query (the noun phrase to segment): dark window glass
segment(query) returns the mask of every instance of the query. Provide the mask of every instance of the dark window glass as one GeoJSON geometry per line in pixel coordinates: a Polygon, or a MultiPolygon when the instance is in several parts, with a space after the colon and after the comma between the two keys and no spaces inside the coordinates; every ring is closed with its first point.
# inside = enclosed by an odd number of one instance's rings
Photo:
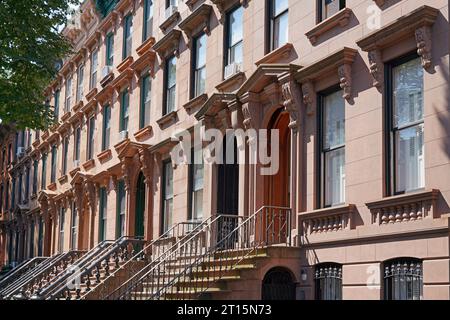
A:
{"type": "Polygon", "coordinates": [[[226,29],[225,68],[225,78],[227,78],[239,71],[241,71],[243,59],[243,9],[240,5],[239,7],[229,12],[226,16],[226,29]]]}
{"type": "Polygon", "coordinates": [[[80,127],[76,127],[78,128],[75,131],[75,144],[74,155],[74,159],[75,163],[74,166],[77,167],[79,166],[80,154],[81,133],[81,129],[80,127]]]}
{"type": "Polygon", "coordinates": [[[144,41],[150,38],[153,34],[153,1],[151,0],[145,0],[144,5],[144,14],[143,35],[143,41],[144,41]]]}
{"type": "Polygon", "coordinates": [[[193,74],[192,76],[194,88],[193,89],[193,94],[192,98],[199,96],[205,93],[206,85],[206,58],[207,38],[206,34],[203,34],[194,39],[194,48],[193,53],[194,57],[193,74]]]}
{"type": "Polygon", "coordinates": [[[113,66],[114,58],[114,35],[113,33],[109,33],[106,38],[106,65],[109,66],[113,66]]]}
{"type": "Polygon", "coordinates": [[[88,124],[88,132],[87,151],[87,160],[89,160],[93,159],[94,149],[94,144],[95,124],[95,118],[94,116],[90,118],[88,124]]]}
{"type": "Polygon", "coordinates": [[[43,154],[42,157],[42,167],[41,184],[41,189],[45,189],[47,184],[46,179],[47,173],[46,175],[47,159],[47,154],[43,154]]]}
{"type": "Polygon", "coordinates": [[[64,231],[65,217],[66,213],[65,208],[61,208],[60,210],[59,223],[59,233],[58,250],[61,254],[64,250],[64,231]]]}
{"type": "Polygon", "coordinates": [[[165,78],[165,92],[166,90],[165,99],[165,106],[163,114],[165,115],[175,110],[176,87],[176,64],[177,60],[174,56],[167,59],[166,63],[165,78]]]}
{"type": "Polygon", "coordinates": [[[55,183],[56,181],[56,175],[57,157],[57,148],[55,144],[53,147],[52,145],[51,156],[51,183],[55,183]]]}
{"type": "Polygon", "coordinates": [[[341,10],[345,8],[346,5],[345,0],[318,0],[319,2],[319,21],[322,21],[332,16],[341,10]]]}
{"type": "Polygon", "coordinates": [[[55,92],[54,99],[54,115],[55,121],[57,121],[59,120],[59,116],[60,100],[60,90],[58,90],[55,92]]]}
{"type": "Polygon", "coordinates": [[[171,228],[173,222],[172,218],[173,214],[173,172],[172,163],[169,161],[163,163],[163,195],[162,230],[163,234],[171,228]]]}
{"type": "Polygon", "coordinates": [[[140,127],[141,129],[150,124],[150,118],[151,96],[151,76],[149,75],[145,75],[141,80],[141,87],[140,120],[140,127]]]}
{"type": "Polygon", "coordinates": [[[128,90],[126,90],[122,92],[121,97],[121,101],[120,120],[120,131],[128,131],[129,113],[129,94],[128,90]]]}
{"type": "Polygon", "coordinates": [[[117,230],[116,234],[117,238],[119,238],[125,235],[125,228],[126,206],[126,195],[125,184],[123,180],[120,180],[118,183],[117,205],[117,230]]]}
{"type": "Polygon", "coordinates": [[[62,168],[62,175],[66,175],[67,173],[67,167],[68,155],[69,141],[69,137],[65,137],[63,141],[63,151],[62,168]]]}
{"type": "Polygon", "coordinates": [[[111,121],[111,109],[110,105],[106,105],[103,109],[103,124],[102,145],[102,149],[103,151],[109,149],[110,145],[110,141],[111,121]]]}
{"type": "Polygon", "coordinates": [[[37,193],[38,185],[38,162],[36,159],[33,163],[33,181],[32,190],[33,194],[35,194],[37,193]]]}
{"type": "Polygon", "coordinates": [[[99,241],[103,241],[106,240],[107,222],[107,192],[105,187],[101,187],[103,188],[100,188],[100,202],[99,223],[99,241]]]}
{"type": "Polygon", "coordinates": [[[71,249],[73,250],[77,250],[78,246],[78,215],[77,208],[75,202],[72,203],[71,224],[71,249]]]}
{"type": "Polygon", "coordinates": [[[125,17],[124,25],[123,46],[123,59],[124,59],[131,55],[132,51],[132,34],[133,30],[132,29],[133,25],[132,18],[133,18],[131,14],[125,17]]]}
{"type": "Polygon", "coordinates": [[[282,46],[288,42],[288,31],[289,27],[288,20],[288,0],[270,0],[270,30],[271,38],[270,49],[274,50],[282,46]]]}
{"type": "Polygon", "coordinates": [[[203,150],[200,147],[197,151],[196,148],[192,148],[191,153],[191,160],[192,162],[189,167],[189,179],[190,183],[189,204],[190,210],[189,219],[195,221],[203,221],[203,199],[204,177],[203,150]]]}

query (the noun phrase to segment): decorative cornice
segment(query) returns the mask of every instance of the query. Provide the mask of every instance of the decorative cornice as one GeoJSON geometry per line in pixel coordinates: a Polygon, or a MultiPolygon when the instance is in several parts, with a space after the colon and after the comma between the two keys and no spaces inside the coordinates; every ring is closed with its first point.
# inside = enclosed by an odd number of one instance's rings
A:
{"type": "Polygon", "coordinates": [[[178,118],[177,113],[176,111],[173,111],[169,113],[157,120],[157,124],[159,125],[161,129],[164,129],[173,124],[176,123],[178,118]]]}
{"type": "Polygon", "coordinates": [[[175,56],[179,56],[179,44],[181,37],[181,32],[180,30],[172,29],[170,32],[157,42],[155,43],[153,47],[154,49],[158,54],[163,62],[169,55],[174,54],[175,56]]]}
{"type": "Polygon", "coordinates": [[[197,109],[197,108],[205,103],[208,99],[208,95],[207,94],[203,94],[196,97],[185,104],[183,106],[187,113],[191,113],[193,109],[194,110],[197,109]]]}
{"type": "Polygon", "coordinates": [[[209,35],[210,31],[210,17],[212,9],[212,6],[204,3],[202,5],[186,17],[179,25],[180,29],[184,31],[190,40],[193,36],[194,31],[198,30],[202,30],[204,33],[209,35]]]}
{"type": "Polygon", "coordinates": [[[274,50],[267,54],[262,58],[255,63],[256,66],[263,65],[261,64],[279,63],[289,58],[294,50],[294,46],[290,43],[286,43],[286,44],[274,50]]]}
{"type": "Polygon", "coordinates": [[[313,45],[317,43],[318,38],[324,34],[328,31],[338,26],[344,27],[348,25],[353,11],[349,8],[344,8],[332,16],[323,21],[318,24],[312,29],[305,34],[310,41],[313,45]]]}

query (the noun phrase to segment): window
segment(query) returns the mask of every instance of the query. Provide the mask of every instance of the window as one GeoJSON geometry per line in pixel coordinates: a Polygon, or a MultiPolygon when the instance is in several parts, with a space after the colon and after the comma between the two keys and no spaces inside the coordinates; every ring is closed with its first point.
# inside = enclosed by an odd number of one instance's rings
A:
{"type": "Polygon", "coordinates": [[[19,176],[18,181],[18,203],[21,204],[23,203],[23,175],[22,172],[19,176]]]}
{"type": "Polygon", "coordinates": [[[51,151],[51,183],[55,183],[56,181],[56,174],[57,156],[57,149],[56,145],[53,145],[51,151]]]}
{"type": "Polygon", "coordinates": [[[404,259],[397,259],[389,261],[384,264],[384,300],[421,300],[423,297],[423,280],[422,261],[411,258],[406,258],[404,259]]]}
{"type": "Polygon", "coordinates": [[[47,184],[46,181],[46,173],[47,159],[47,155],[46,153],[42,155],[42,168],[41,185],[41,189],[45,189],[47,184]]]}
{"type": "Polygon", "coordinates": [[[389,161],[388,170],[390,170],[388,182],[388,190],[392,191],[391,194],[400,194],[424,188],[425,184],[424,145],[424,119],[423,96],[423,69],[420,61],[415,54],[413,58],[407,57],[396,62],[388,65],[389,83],[387,87],[389,91],[387,95],[388,99],[388,114],[387,125],[390,129],[387,154],[389,154],[389,161]]]}
{"type": "Polygon", "coordinates": [[[106,37],[106,66],[110,66],[111,67],[113,66],[114,58],[114,33],[110,32],[106,37]]]}
{"type": "Polygon", "coordinates": [[[55,121],[57,121],[59,120],[59,116],[60,98],[60,90],[58,90],[55,92],[54,99],[54,117],[55,121]]]}
{"type": "Polygon", "coordinates": [[[175,110],[176,76],[176,64],[177,60],[175,56],[166,59],[165,80],[165,91],[166,91],[163,115],[169,114],[175,110]]]}
{"type": "Polygon", "coordinates": [[[270,28],[270,51],[274,50],[282,46],[287,43],[288,39],[288,0],[269,0],[269,4],[270,28]]]}
{"type": "Polygon", "coordinates": [[[39,217],[38,228],[38,250],[37,254],[38,256],[42,256],[43,254],[43,229],[44,227],[43,222],[43,218],[41,217],[39,217]]]}
{"type": "Polygon", "coordinates": [[[27,202],[28,202],[29,197],[30,185],[30,179],[31,169],[28,165],[26,169],[25,180],[25,190],[24,201],[27,202]]]}
{"type": "Polygon", "coordinates": [[[111,121],[111,109],[110,105],[106,105],[103,109],[103,124],[102,145],[102,151],[109,149],[110,145],[110,141],[111,121]]]}
{"type": "Polygon", "coordinates": [[[141,83],[141,90],[140,117],[140,121],[139,125],[141,129],[150,124],[150,118],[151,96],[151,76],[147,74],[142,78],[141,83]]]}
{"type": "Polygon", "coordinates": [[[117,222],[116,237],[119,238],[125,235],[125,226],[126,204],[126,195],[125,184],[123,180],[120,180],[118,183],[117,205],[117,222]]]}
{"type": "Polygon", "coordinates": [[[62,167],[62,174],[63,176],[67,174],[67,167],[68,156],[69,142],[69,138],[68,136],[64,138],[63,143],[63,150],[62,167]]]}
{"type": "Polygon", "coordinates": [[[90,119],[89,117],[88,126],[88,132],[87,151],[87,160],[91,160],[93,158],[94,148],[94,143],[95,123],[95,118],[93,115],[90,119]]]}
{"type": "MultiPolygon", "coordinates": [[[[71,107],[72,88],[72,76],[70,76],[70,77],[66,79],[65,92],[65,112],[69,112],[71,107]]],[[[37,131],[36,134],[36,139],[38,139],[39,135],[37,131]]]]}
{"type": "Polygon", "coordinates": [[[96,50],[92,53],[91,58],[91,66],[90,85],[90,90],[91,90],[96,87],[97,83],[97,79],[98,63],[98,50],[96,50]]]}
{"type": "MultiPolygon", "coordinates": [[[[226,50],[225,54],[226,60],[226,66],[238,65],[242,65],[243,59],[243,9],[241,6],[226,14],[226,37],[225,35],[226,42],[226,50]]],[[[227,70],[225,76],[227,79],[227,70]]]]}
{"type": "Polygon", "coordinates": [[[107,192],[105,187],[101,187],[103,188],[100,188],[100,196],[99,203],[100,201],[99,207],[100,205],[99,220],[99,240],[100,242],[106,240],[107,214],[107,192]]]}
{"type": "Polygon", "coordinates": [[[170,229],[172,225],[173,203],[173,171],[172,164],[169,160],[163,163],[163,188],[162,192],[163,196],[163,202],[162,223],[161,227],[162,227],[161,234],[163,234],[170,229]]]}
{"type": "Polygon", "coordinates": [[[316,266],[315,275],[314,274],[315,284],[315,296],[316,300],[342,300],[342,266],[338,264],[332,263],[325,264],[321,264],[316,266]]]}
{"type": "Polygon", "coordinates": [[[84,72],[84,65],[80,65],[82,66],[79,66],[77,74],[77,89],[76,98],[76,102],[78,102],[83,99],[83,90],[84,72]]]}
{"type": "Polygon", "coordinates": [[[11,194],[12,192],[11,199],[11,207],[14,211],[15,207],[16,201],[16,178],[13,177],[12,182],[12,190],[11,194]]]}
{"type": "Polygon", "coordinates": [[[10,208],[9,196],[10,192],[10,184],[9,179],[6,183],[5,198],[5,206],[7,212],[10,208]]]}
{"type": "Polygon", "coordinates": [[[3,212],[4,210],[3,200],[4,192],[4,187],[2,183],[0,186],[0,212],[3,212]]]}
{"type": "Polygon", "coordinates": [[[65,215],[65,208],[61,208],[60,210],[59,223],[59,233],[58,252],[61,253],[64,251],[64,233],[65,215]]]}
{"type": "Polygon", "coordinates": [[[36,160],[34,160],[33,165],[33,178],[32,191],[34,195],[37,194],[38,184],[38,161],[36,160]]]}
{"type": "Polygon", "coordinates": [[[153,1],[151,0],[145,0],[144,5],[144,14],[143,35],[143,41],[145,41],[152,36],[153,32],[153,1]]]}
{"type": "Polygon", "coordinates": [[[332,16],[338,12],[342,9],[344,9],[346,5],[344,0],[318,0],[319,2],[319,22],[324,20],[332,16]]]}
{"type": "Polygon", "coordinates": [[[203,218],[203,196],[204,174],[203,155],[203,151],[200,147],[197,151],[196,148],[192,148],[191,154],[191,158],[192,164],[190,164],[189,171],[190,190],[189,199],[189,206],[190,210],[189,219],[195,221],[201,221],[203,218]]]}
{"type": "Polygon", "coordinates": [[[71,226],[71,241],[70,245],[72,250],[77,250],[78,248],[78,215],[77,208],[75,202],[72,203],[71,226]]]}
{"type": "Polygon", "coordinates": [[[132,26],[132,16],[131,14],[127,16],[126,15],[124,22],[123,46],[123,56],[122,58],[124,59],[131,55],[132,49],[132,31],[133,33],[132,26]]]}
{"type": "Polygon", "coordinates": [[[193,94],[192,98],[199,96],[205,92],[206,76],[206,50],[207,36],[203,32],[203,34],[194,39],[194,48],[193,52],[194,56],[193,59],[194,63],[193,68],[193,73],[192,77],[194,81],[193,84],[193,94]]]}
{"type": "Polygon", "coordinates": [[[120,120],[120,131],[128,131],[129,111],[129,94],[128,89],[127,89],[122,92],[121,97],[121,101],[120,120]]]}
{"type": "Polygon", "coordinates": [[[325,207],[331,207],[345,202],[345,103],[342,96],[341,90],[326,94],[320,96],[321,109],[320,120],[321,120],[320,127],[321,136],[320,140],[321,148],[321,171],[322,180],[320,184],[322,186],[321,191],[321,205],[325,207]]]}
{"type": "Polygon", "coordinates": [[[79,164],[78,162],[80,158],[80,150],[81,132],[81,128],[79,127],[77,127],[75,131],[75,143],[74,156],[75,166],[76,168],[79,164]]]}
{"type": "Polygon", "coordinates": [[[32,220],[30,225],[29,228],[29,256],[30,258],[34,257],[34,247],[35,229],[35,222],[36,221],[32,220]]]}

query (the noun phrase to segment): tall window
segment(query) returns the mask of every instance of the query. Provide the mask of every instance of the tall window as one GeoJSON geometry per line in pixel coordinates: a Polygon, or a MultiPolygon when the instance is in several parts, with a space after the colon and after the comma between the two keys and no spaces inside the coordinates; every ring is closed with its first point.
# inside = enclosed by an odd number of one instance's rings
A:
{"type": "Polygon", "coordinates": [[[56,181],[56,175],[57,157],[57,149],[56,145],[53,145],[51,151],[51,183],[55,183],[56,181]]]}
{"type": "Polygon", "coordinates": [[[321,155],[322,171],[322,179],[321,183],[322,187],[322,206],[328,207],[344,203],[345,201],[345,103],[340,90],[327,94],[321,96],[321,140],[320,138],[322,157],[321,155]]]}
{"type": "Polygon", "coordinates": [[[44,228],[43,224],[43,220],[42,216],[40,216],[38,222],[38,248],[37,252],[38,256],[42,256],[43,252],[43,228],[44,228]]]}
{"type": "Polygon", "coordinates": [[[422,261],[411,258],[405,258],[403,259],[397,259],[389,261],[384,264],[384,300],[421,300],[423,297],[423,280],[422,261]]]}
{"type": "Polygon", "coordinates": [[[38,160],[34,160],[33,165],[33,176],[32,191],[34,195],[37,194],[38,184],[38,160]]]}
{"type": "Polygon", "coordinates": [[[122,92],[121,97],[120,121],[120,131],[128,131],[129,113],[129,94],[128,89],[127,89],[122,92]]]}
{"type": "Polygon", "coordinates": [[[30,184],[30,179],[31,169],[28,165],[26,169],[25,180],[25,192],[24,199],[27,203],[29,198],[30,184]]]}
{"type": "Polygon", "coordinates": [[[124,24],[123,45],[123,56],[122,58],[124,59],[131,55],[132,49],[132,31],[133,33],[132,26],[132,15],[130,14],[124,18],[124,24]]]}
{"type": "Polygon", "coordinates": [[[346,0],[318,0],[319,2],[319,7],[318,5],[319,13],[319,22],[324,20],[332,16],[341,10],[345,8],[346,4],[345,5],[346,0]]]}
{"type": "Polygon", "coordinates": [[[107,224],[107,192],[105,187],[101,187],[100,190],[99,209],[100,207],[99,218],[99,241],[103,241],[106,240],[106,234],[107,228],[106,230],[107,224]]]}
{"type": "Polygon", "coordinates": [[[389,189],[393,190],[392,194],[399,194],[424,188],[425,184],[424,145],[424,119],[423,96],[423,69],[419,58],[408,59],[400,59],[397,63],[388,66],[388,70],[390,79],[391,86],[389,86],[389,111],[388,128],[390,128],[390,142],[388,140],[390,157],[390,180],[389,189]]]}
{"type": "Polygon", "coordinates": [[[226,59],[225,78],[231,76],[236,70],[230,70],[236,66],[241,66],[243,61],[243,10],[242,6],[241,6],[226,14],[226,50],[225,55],[226,59]]]}
{"type": "Polygon", "coordinates": [[[148,74],[143,77],[142,76],[141,85],[141,92],[140,115],[140,121],[139,125],[141,129],[150,124],[150,118],[151,96],[151,76],[148,74]]]}
{"type": "Polygon", "coordinates": [[[113,66],[114,58],[114,33],[110,32],[106,37],[106,65],[109,66],[113,66]]]}
{"type": "Polygon", "coordinates": [[[6,183],[5,196],[5,208],[7,212],[10,208],[9,196],[10,194],[10,183],[8,179],[6,183]]]}
{"type": "Polygon", "coordinates": [[[23,203],[23,175],[22,172],[19,176],[18,183],[18,203],[21,204],[23,203]]]}
{"type": "Polygon", "coordinates": [[[193,52],[194,56],[193,73],[192,77],[193,81],[193,98],[205,93],[206,75],[206,53],[207,37],[204,33],[194,39],[194,50],[193,52]]]}
{"type": "Polygon", "coordinates": [[[3,200],[4,192],[4,187],[2,183],[0,186],[0,212],[3,212],[4,210],[3,200]]]}
{"type": "Polygon", "coordinates": [[[126,206],[126,195],[125,184],[123,180],[120,180],[118,183],[117,205],[117,222],[116,237],[118,238],[125,235],[125,228],[126,206]]]}
{"type": "Polygon", "coordinates": [[[90,90],[96,87],[97,83],[98,62],[98,50],[94,50],[96,51],[92,52],[91,59],[91,65],[90,84],[90,90]]]}
{"type": "Polygon", "coordinates": [[[74,154],[74,158],[75,166],[77,166],[79,165],[80,155],[80,151],[81,133],[81,127],[78,126],[75,131],[75,139],[74,154]]]}
{"type": "Polygon", "coordinates": [[[70,245],[72,250],[77,250],[78,248],[78,215],[77,208],[75,202],[72,203],[71,224],[71,240],[70,245]]]}
{"type": "Polygon", "coordinates": [[[88,132],[87,151],[87,160],[91,160],[93,158],[94,148],[94,143],[95,123],[95,118],[93,115],[90,119],[89,117],[88,126],[88,132]]]}
{"type": "Polygon", "coordinates": [[[42,168],[41,185],[41,189],[45,189],[47,184],[46,179],[46,173],[47,159],[47,155],[46,153],[42,155],[42,168]]]}
{"type": "Polygon", "coordinates": [[[144,3],[144,14],[143,35],[143,41],[145,41],[152,36],[153,32],[153,1],[151,0],[145,0],[144,3]]]}
{"type": "Polygon", "coordinates": [[[282,46],[287,43],[288,39],[288,0],[269,0],[270,16],[270,33],[271,37],[270,42],[270,47],[271,51],[276,49],[282,46]]]}
{"type": "Polygon", "coordinates": [[[82,100],[84,94],[83,93],[84,72],[84,65],[80,65],[78,69],[77,76],[77,89],[76,98],[76,102],[78,102],[81,100],[82,100]]]}
{"type": "Polygon", "coordinates": [[[34,253],[35,229],[35,220],[31,220],[29,228],[29,238],[28,242],[29,248],[29,256],[30,258],[34,257],[34,253]]]}
{"type": "Polygon", "coordinates": [[[189,196],[190,210],[189,219],[195,221],[201,221],[203,218],[203,198],[204,176],[203,153],[202,149],[192,148],[191,155],[192,164],[190,165],[189,170],[190,192],[189,196]]]}
{"type": "Polygon", "coordinates": [[[11,207],[14,211],[15,208],[16,200],[16,179],[14,176],[12,179],[12,184],[11,201],[11,207]]]}
{"type": "Polygon", "coordinates": [[[338,264],[330,263],[325,264],[321,264],[316,266],[315,275],[314,274],[315,284],[315,296],[316,300],[342,300],[342,266],[338,264]]]}
{"type": "Polygon", "coordinates": [[[60,90],[57,90],[54,95],[54,117],[55,121],[57,121],[59,120],[59,116],[60,100],[60,90]]]}
{"type": "Polygon", "coordinates": [[[62,167],[62,175],[66,175],[68,166],[67,164],[68,160],[69,139],[69,138],[67,135],[63,140],[63,148],[62,167]]]}
{"type": "MultiPolygon", "coordinates": [[[[71,106],[72,88],[72,76],[70,76],[66,79],[65,92],[65,112],[66,112],[70,111],[71,106]]],[[[38,137],[38,132],[36,132],[36,137],[38,137]]]]}
{"type": "Polygon", "coordinates": [[[165,115],[175,110],[176,76],[176,64],[177,60],[174,55],[166,60],[165,73],[165,100],[163,114],[165,115]]]}
{"type": "Polygon", "coordinates": [[[162,229],[162,234],[169,230],[172,226],[173,204],[173,171],[172,164],[169,160],[163,163],[163,188],[162,192],[163,196],[162,229]]]}
{"type": "Polygon", "coordinates": [[[65,208],[61,208],[60,210],[59,223],[59,235],[58,252],[62,253],[64,250],[64,231],[65,217],[66,213],[65,208]]]}
{"type": "Polygon", "coordinates": [[[103,123],[102,144],[102,151],[109,149],[110,145],[110,141],[111,121],[111,109],[110,105],[106,105],[103,109],[103,123]]]}

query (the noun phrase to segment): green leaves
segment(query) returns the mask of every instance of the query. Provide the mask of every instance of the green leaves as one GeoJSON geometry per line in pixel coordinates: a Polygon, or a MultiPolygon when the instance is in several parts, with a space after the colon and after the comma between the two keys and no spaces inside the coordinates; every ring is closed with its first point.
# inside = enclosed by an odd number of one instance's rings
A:
{"type": "Polygon", "coordinates": [[[80,0],[2,0],[0,7],[0,118],[3,124],[13,124],[20,128],[44,129],[53,123],[53,108],[45,104],[44,90],[57,73],[56,62],[68,54],[71,49],[70,45],[58,31],[58,27],[66,23],[70,4],[78,4],[80,0]]]}

